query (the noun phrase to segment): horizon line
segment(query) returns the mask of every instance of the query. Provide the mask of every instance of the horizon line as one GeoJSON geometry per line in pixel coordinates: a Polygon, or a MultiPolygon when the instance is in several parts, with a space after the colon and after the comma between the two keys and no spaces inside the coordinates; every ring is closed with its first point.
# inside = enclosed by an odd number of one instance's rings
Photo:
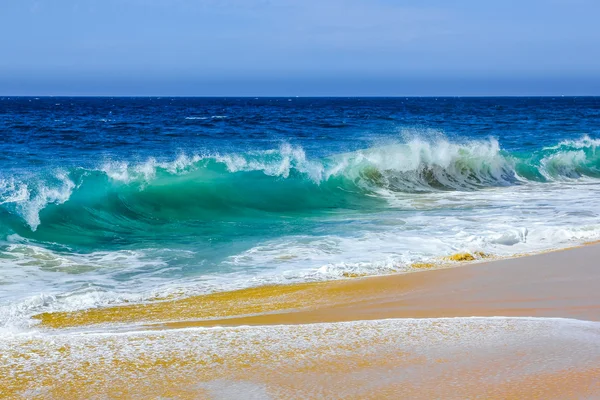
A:
{"type": "Polygon", "coordinates": [[[517,94],[513,95],[502,94],[496,95],[492,94],[486,95],[386,95],[167,95],[135,95],[127,94],[111,95],[77,94],[71,95],[67,94],[47,95],[8,95],[0,94],[0,98],[54,98],[58,97],[69,98],[217,98],[247,98],[251,99],[270,98],[283,98],[287,99],[298,98],[333,98],[337,99],[348,98],[444,98],[558,98],[600,97],[600,94],[585,94],[581,95],[563,94],[551,95],[545,94],[541,95],[531,94],[517,94]]]}

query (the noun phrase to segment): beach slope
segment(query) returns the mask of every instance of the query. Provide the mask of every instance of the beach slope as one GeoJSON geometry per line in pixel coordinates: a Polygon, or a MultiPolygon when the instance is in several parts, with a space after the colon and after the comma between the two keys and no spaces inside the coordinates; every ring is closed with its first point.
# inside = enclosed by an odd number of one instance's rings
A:
{"type": "Polygon", "coordinates": [[[589,245],[569,250],[409,274],[248,290],[141,305],[42,315],[39,332],[15,336],[0,343],[0,397],[14,398],[218,398],[358,398],[593,398],[600,395],[600,314],[600,245],[589,245]],[[220,307],[228,312],[214,313],[220,307]]]}

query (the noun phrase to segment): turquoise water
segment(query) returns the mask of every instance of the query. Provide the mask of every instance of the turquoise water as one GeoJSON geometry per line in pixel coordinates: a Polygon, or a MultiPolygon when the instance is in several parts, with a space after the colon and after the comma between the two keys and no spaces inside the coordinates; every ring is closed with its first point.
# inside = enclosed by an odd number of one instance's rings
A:
{"type": "Polygon", "coordinates": [[[0,104],[1,155],[0,190],[0,311],[3,326],[27,324],[27,317],[40,311],[87,308],[133,301],[148,301],[167,294],[185,295],[265,284],[341,278],[347,273],[376,274],[410,270],[414,262],[435,262],[448,255],[465,251],[505,256],[568,246],[600,238],[600,102],[597,98],[373,99],[268,99],[2,98],[0,104]]]}

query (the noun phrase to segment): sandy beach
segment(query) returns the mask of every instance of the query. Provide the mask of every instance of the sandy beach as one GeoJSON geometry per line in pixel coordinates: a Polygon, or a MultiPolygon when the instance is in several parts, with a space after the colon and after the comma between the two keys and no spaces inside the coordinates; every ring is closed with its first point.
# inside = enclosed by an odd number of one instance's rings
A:
{"type": "Polygon", "coordinates": [[[2,344],[0,393],[7,398],[209,398],[545,398],[594,398],[600,395],[600,313],[600,270],[598,264],[600,245],[596,244],[563,251],[414,273],[285,286],[264,287],[176,300],[66,313],[40,314],[39,332],[15,337],[2,344]]]}
{"type": "Polygon", "coordinates": [[[510,259],[467,264],[457,268],[447,268],[413,273],[281,286],[268,286],[147,304],[95,309],[72,313],[48,313],[37,316],[45,326],[62,328],[103,323],[145,323],[144,328],[242,325],[295,324],[398,318],[466,317],[473,316],[561,317],[595,321],[600,318],[600,294],[596,289],[600,279],[600,272],[595,261],[600,253],[600,244],[593,244],[578,248],[510,259]]]}

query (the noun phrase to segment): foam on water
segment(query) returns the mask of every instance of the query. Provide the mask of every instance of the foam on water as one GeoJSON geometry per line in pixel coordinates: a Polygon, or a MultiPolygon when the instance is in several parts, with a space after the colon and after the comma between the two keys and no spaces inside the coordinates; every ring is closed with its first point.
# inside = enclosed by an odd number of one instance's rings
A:
{"type": "Polygon", "coordinates": [[[17,182],[13,177],[6,179],[0,179],[0,205],[5,205],[19,214],[34,232],[41,222],[39,215],[40,211],[50,204],[61,204],[67,201],[70,197],[76,185],[68,176],[64,171],[56,171],[48,182],[35,181],[32,185],[25,182],[17,182]]]}
{"type": "MultiPolygon", "coordinates": [[[[599,323],[562,319],[522,318],[503,318],[495,317],[382,320],[319,324],[218,328],[191,328],[162,331],[30,333],[14,335],[1,340],[0,387],[6,394],[16,396],[36,391],[40,397],[103,395],[111,396],[117,393],[129,397],[192,393],[241,398],[249,392],[260,398],[293,397],[299,393],[311,398],[322,396],[369,396],[397,386],[406,394],[413,393],[427,397],[425,390],[440,390],[467,397],[474,393],[501,394],[504,387],[525,382],[521,389],[530,390],[537,376],[549,376],[548,380],[567,379],[562,385],[568,385],[569,374],[579,371],[582,377],[589,371],[593,374],[600,361],[600,327],[599,323]]],[[[578,389],[593,388],[580,383],[578,389]]],[[[590,383],[599,384],[592,374],[590,383]]],[[[440,397],[444,393],[429,393],[440,397]]]]}

